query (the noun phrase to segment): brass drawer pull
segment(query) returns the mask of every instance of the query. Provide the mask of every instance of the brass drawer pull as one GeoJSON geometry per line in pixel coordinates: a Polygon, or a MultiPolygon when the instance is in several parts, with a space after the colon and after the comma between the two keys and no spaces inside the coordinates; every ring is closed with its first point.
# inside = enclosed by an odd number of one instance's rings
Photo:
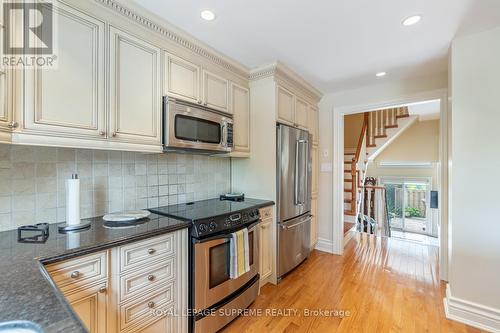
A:
{"type": "Polygon", "coordinates": [[[155,280],[155,276],[153,275],[148,275],[147,279],[150,281],[154,281],[155,280]]]}
{"type": "Polygon", "coordinates": [[[105,293],[107,290],[108,289],[104,286],[99,288],[99,293],[105,293]]]}
{"type": "Polygon", "coordinates": [[[72,272],[70,276],[71,276],[71,278],[75,279],[79,277],[80,276],[80,272],[79,271],[76,271],[72,272]]]}
{"type": "Polygon", "coordinates": [[[149,255],[150,254],[151,255],[155,253],[157,251],[153,248],[149,248],[147,251],[149,255]]]}
{"type": "Polygon", "coordinates": [[[155,303],[151,301],[147,303],[147,305],[149,308],[153,308],[155,305],[155,303]]]}

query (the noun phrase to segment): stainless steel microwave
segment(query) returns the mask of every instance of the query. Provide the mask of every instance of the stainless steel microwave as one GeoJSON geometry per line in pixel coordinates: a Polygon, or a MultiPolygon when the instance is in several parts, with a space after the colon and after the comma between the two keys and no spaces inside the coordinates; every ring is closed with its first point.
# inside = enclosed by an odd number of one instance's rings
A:
{"type": "Polygon", "coordinates": [[[165,96],[163,99],[163,141],[164,151],[191,151],[210,154],[215,153],[231,153],[233,145],[233,121],[232,116],[200,105],[183,101],[165,96]]]}

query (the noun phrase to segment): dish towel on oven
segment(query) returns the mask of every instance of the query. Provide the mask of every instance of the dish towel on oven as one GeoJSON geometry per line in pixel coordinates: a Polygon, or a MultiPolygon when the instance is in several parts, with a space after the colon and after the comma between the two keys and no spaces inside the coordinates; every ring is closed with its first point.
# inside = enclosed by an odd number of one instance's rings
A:
{"type": "Polygon", "coordinates": [[[230,245],[230,278],[235,279],[246,273],[250,271],[249,244],[248,233],[248,229],[246,228],[231,234],[230,245]]]}

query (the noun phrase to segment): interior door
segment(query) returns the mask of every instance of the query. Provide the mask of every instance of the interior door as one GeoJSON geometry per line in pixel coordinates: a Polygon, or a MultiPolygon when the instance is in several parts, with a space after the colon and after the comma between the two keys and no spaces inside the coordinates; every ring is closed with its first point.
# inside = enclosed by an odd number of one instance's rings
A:
{"type": "Polygon", "coordinates": [[[310,211],[310,199],[311,193],[310,189],[311,183],[311,145],[308,132],[280,124],[278,132],[278,147],[277,154],[279,181],[279,222],[281,223],[304,214],[310,211]]]}

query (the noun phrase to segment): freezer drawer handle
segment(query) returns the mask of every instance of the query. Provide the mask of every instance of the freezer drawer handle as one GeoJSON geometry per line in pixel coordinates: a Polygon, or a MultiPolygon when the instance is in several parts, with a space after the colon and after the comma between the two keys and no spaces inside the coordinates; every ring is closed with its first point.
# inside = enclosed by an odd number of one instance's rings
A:
{"type": "Polygon", "coordinates": [[[291,229],[298,226],[303,224],[311,220],[312,216],[313,215],[309,215],[308,217],[299,222],[292,225],[288,225],[288,226],[284,225],[280,226],[284,229],[291,229]]]}

